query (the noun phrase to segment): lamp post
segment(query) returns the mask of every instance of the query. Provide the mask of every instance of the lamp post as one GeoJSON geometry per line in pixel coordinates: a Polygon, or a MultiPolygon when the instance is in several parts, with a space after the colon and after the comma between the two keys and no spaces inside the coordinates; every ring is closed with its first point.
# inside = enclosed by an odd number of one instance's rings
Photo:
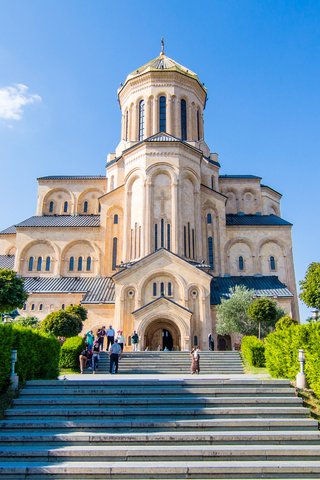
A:
{"type": "Polygon", "coordinates": [[[319,310],[317,309],[313,309],[311,312],[311,316],[313,321],[317,322],[319,318],[319,310]]]}
{"type": "Polygon", "coordinates": [[[17,390],[18,389],[19,379],[18,375],[16,375],[15,370],[15,364],[17,360],[17,350],[11,350],[11,363],[10,382],[10,387],[15,390],[17,390]]]}
{"type": "Polygon", "coordinates": [[[307,385],[306,383],[306,379],[304,371],[305,355],[304,351],[303,349],[299,349],[298,357],[300,364],[300,372],[297,374],[296,379],[296,387],[299,389],[305,389],[307,385]]]}

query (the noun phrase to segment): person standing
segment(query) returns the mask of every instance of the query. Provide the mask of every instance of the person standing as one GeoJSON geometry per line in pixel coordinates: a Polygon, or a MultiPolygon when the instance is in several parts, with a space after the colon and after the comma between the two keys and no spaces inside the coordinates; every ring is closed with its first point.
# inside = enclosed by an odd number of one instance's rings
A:
{"type": "Polygon", "coordinates": [[[86,367],[89,355],[88,349],[87,348],[81,352],[79,356],[80,373],[83,374],[86,367]]]}
{"type": "Polygon", "coordinates": [[[93,347],[94,339],[94,335],[92,330],[91,330],[86,333],[86,341],[88,348],[89,351],[91,351],[93,347]]]}
{"type": "Polygon", "coordinates": [[[214,351],[214,340],[212,335],[211,332],[208,336],[208,344],[209,350],[214,351]]]}
{"type": "Polygon", "coordinates": [[[118,368],[119,358],[121,358],[122,351],[117,339],[116,338],[114,342],[110,347],[109,351],[110,365],[109,370],[110,374],[114,373],[118,373],[118,368]]]}
{"type": "Polygon", "coordinates": [[[100,351],[103,351],[104,338],[106,335],[105,326],[102,326],[98,331],[97,333],[98,337],[98,342],[100,351]]]}
{"type": "Polygon", "coordinates": [[[97,339],[94,343],[93,347],[92,366],[93,372],[91,373],[95,374],[97,369],[98,369],[98,366],[100,358],[99,351],[100,353],[100,346],[98,341],[97,339]]]}
{"type": "Polygon", "coordinates": [[[106,334],[107,338],[107,347],[106,349],[108,352],[110,345],[113,345],[115,336],[115,332],[111,324],[107,330],[106,334]]]}
{"type": "Polygon", "coordinates": [[[134,352],[138,351],[139,336],[138,335],[136,331],[135,330],[131,338],[131,340],[132,348],[134,352]]]}
{"type": "Polygon", "coordinates": [[[119,345],[120,345],[122,352],[123,352],[124,347],[125,343],[125,339],[123,335],[123,331],[122,330],[118,330],[117,335],[117,340],[119,345]]]}
{"type": "Polygon", "coordinates": [[[194,347],[191,351],[190,356],[191,354],[191,372],[192,374],[196,373],[199,374],[200,372],[200,353],[199,355],[200,350],[199,347],[194,347]]]}

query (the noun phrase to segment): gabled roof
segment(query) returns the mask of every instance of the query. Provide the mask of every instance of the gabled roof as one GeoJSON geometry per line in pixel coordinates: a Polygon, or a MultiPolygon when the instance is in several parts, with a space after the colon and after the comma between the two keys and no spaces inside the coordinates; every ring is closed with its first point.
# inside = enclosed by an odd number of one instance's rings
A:
{"type": "Polygon", "coordinates": [[[179,304],[173,300],[166,296],[161,296],[144,305],[132,312],[132,314],[135,314],[140,311],[151,305],[158,303],[163,300],[167,301],[180,308],[188,312],[188,313],[192,313],[190,310],[183,306],[179,304]]]}
{"type": "Polygon", "coordinates": [[[0,235],[16,234],[16,229],[14,225],[13,225],[9,227],[1,231],[0,230],[0,235]]]}
{"type": "Polygon", "coordinates": [[[100,227],[100,215],[46,215],[44,216],[33,216],[16,225],[17,228],[38,227],[42,228],[59,227],[100,227]]]}
{"type": "Polygon", "coordinates": [[[0,269],[13,269],[15,258],[15,256],[13,255],[0,255],[0,269]]]}
{"type": "Polygon", "coordinates": [[[110,277],[24,277],[24,282],[25,288],[28,293],[55,293],[57,294],[80,293],[85,295],[80,303],[114,303],[115,293],[114,283],[110,277]]]}
{"type": "Polygon", "coordinates": [[[160,132],[158,133],[153,135],[145,139],[144,141],[149,142],[178,142],[182,141],[182,140],[170,134],[164,132],[160,132]]]}
{"type": "Polygon", "coordinates": [[[48,176],[38,177],[37,180],[89,180],[102,179],[106,179],[106,175],[51,175],[53,176],[48,176]]]}
{"type": "Polygon", "coordinates": [[[250,215],[246,214],[226,214],[226,225],[229,226],[292,226],[291,223],[273,214],[269,215],[258,215],[254,214],[250,215]]]}
{"type": "Polygon", "coordinates": [[[264,276],[236,276],[214,277],[211,282],[211,288],[210,303],[213,305],[220,304],[222,299],[226,299],[230,298],[230,288],[234,288],[236,286],[241,285],[250,290],[254,290],[255,296],[260,297],[292,297],[293,295],[289,290],[286,285],[281,282],[280,281],[277,276],[264,276]]]}

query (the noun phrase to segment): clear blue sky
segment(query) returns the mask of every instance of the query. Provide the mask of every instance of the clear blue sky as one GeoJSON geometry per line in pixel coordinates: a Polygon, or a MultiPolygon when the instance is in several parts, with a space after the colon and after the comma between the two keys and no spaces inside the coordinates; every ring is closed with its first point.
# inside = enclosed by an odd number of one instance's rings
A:
{"type": "MultiPolygon", "coordinates": [[[[159,54],[161,36],[165,37],[167,55],[198,73],[208,89],[209,99],[205,113],[205,134],[212,151],[219,152],[222,174],[255,174],[263,177],[263,182],[283,193],[282,217],[294,223],[293,236],[297,280],[302,279],[309,263],[319,259],[320,71],[320,1],[245,0],[169,1],[153,2],[144,0],[111,2],[107,0],[0,0],[0,146],[1,180],[0,229],[34,215],[36,202],[36,177],[51,174],[103,174],[106,153],[113,151],[119,139],[120,119],[116,90],[128,73],[159,54]]],[[[307,316],[308,310],[302,306],[302,318],[307,316]]]]}

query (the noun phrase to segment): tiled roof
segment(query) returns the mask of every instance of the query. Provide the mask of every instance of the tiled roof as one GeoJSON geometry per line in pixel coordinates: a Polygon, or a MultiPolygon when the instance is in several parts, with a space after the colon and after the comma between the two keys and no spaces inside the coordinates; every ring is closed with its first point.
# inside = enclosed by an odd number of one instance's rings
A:
{"type": "Polygon", "coordinates": [[[16,227],[22,228],[29,227],[100,227],[100,215],[46,215],[44,216],[33,216],[16,225],[16,227]]]}
{"type": "Polygon", "coordinates": [[[13,255],[0,255],[0,269],[13,269],[15,258],[15,256],[13,255]]]}
{"type": "Polygon", "coordinates": [[[9,227],[0,232],[0,236],[2,234],[14,234],[16,233],[16,229],[14,225],[13,225],[9,227]]]}
{"type": "Polygon", "coordinates": [[[25,290],[29,293],[83,293],[84,295],[81,303],[114,303],[114,281],[109,277],[24,277],[25,290]]]}
{"type": "Polygon", "coordinates": [[[230,175],[224,174],[226,175],[219,175],[219,178],[223,178],[240,179],[257,179],[261,180],[263,178],[258,176],[252,175],[230,175]]]}
{"type": "Polygon", "coordinates": [[[255,295],[259,297],[263,296],[270,297],[291,297],[293,296],[285,284],[281,283],[277,276],[232,276],[228,277],[214,277],[211,282],[211,304],[213,305],[221,303],[222,298],[228,299],[230,296],[230,288],[233,288],[238,285],[244,286],[248,289],[255,291],[255,295]]]}
{"type": "Polygon", "coordinates": [[[105,175],[51,175],[53,176],[48,176],[38,177],[37,181],[38,180],[86,180],[105,179],[105,175]]]}
{"type": "Polygon", "coordinates": [[[232,214],[226,214],[226,225],[229,226],[277,226],[292,225],[291,223],[275,215],[262,215],[232,214]]]}

